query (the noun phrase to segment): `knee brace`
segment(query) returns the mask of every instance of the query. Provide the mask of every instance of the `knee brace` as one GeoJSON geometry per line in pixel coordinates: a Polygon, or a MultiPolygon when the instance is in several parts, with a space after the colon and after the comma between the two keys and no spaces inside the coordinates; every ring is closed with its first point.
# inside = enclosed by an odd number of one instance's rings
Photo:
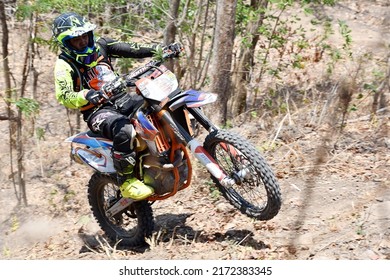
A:
{"type": "Polygon", "coordinates": [[[113,149],[116,151],[129,154],[134,150],[134,141],[136,134],[135,130],[132,124],[126,124],[120,129],[118,133],[114,135],[113,140],[113,149]]]}

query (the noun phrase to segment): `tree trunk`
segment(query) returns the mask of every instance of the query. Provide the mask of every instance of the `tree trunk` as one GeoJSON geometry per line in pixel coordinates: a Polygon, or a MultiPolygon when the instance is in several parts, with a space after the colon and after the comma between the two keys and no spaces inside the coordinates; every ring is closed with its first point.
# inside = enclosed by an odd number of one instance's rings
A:
{"type": "MultiPolygon", "coordinates": [[[[201,23],[202,14],[203,6],[203,0],[197,0],[196,5],[198,8],[194,17],[192,24],[192,28],[190,34],[188,34],[188,46],[189,52],[188,59],[187,64],[188,62],[189,78],[189,86],[192,88],[197,88],[197,83],[199,82],[199,78],[198,74],[200,70],[199,64],[196,63],[198,57],[199,63],[202,59],[203,37],[204,33],[201,34],[201,38],[200,49],[199,53],[197,50],[198,48],[197,43],[198,45],[197,39],[199,38],[201,23]]],[[[207,15],[207,10],[206,13],[207,15]]]]}
{"type": "Polygon", "coordinates": [[[20,203],[20,198],[16,189],[15,174],[13,166],[13,157],[15,142],[14,136],[16,131],[15,127],[14,122],[16,118],[14,112],[12,111],[10,102],[7,100],[11,100],[12,96],[11,80],[11,76],[9,64],[9,55],[8,48],[9,32],[5,12],[5,8],[4,1],[0,1],[0,20],[2,31],[2,50],[3,56],[2,60],[3,62],[5,85],[5,100],[7,107],[7,117],[9,121],[9,145],[10,167],[10,173],[12,174],[12,178],[15,191],[17,198],[20,203]]]}
{"type": "Polygon", "coordinates": [[[220,120],[222,124],[226,124],[227,120],[227,103],[231,95],[232,86],[231,85],[231,77],[232,55],[234,41],[235,19],[237,0],[217,0],[217,14],[214,34],[215,42],[213,49],[212,72],[211,76],[212,82],[212,91],[218,94],[220,99],[219,106],[219,111],[221,115],[221,119],[220,120]]]}
{"type": "Polygon", "coordinates": [[[242,32],[246,34],[251,37],[249,45],[242,44],[240,52],[239,62],[236,71],[235,86],[234,84],[235,98],[234,106],[233,110],[235,115],[239,115],[245,112],[247,108],[247,85],[249,85],[251,78],[250,71],[254,64],[254,52],[260,36],[258,30],[263,22],[264,18],[264,14],[260,12],[259,13],[260,9],[266,8],[268,4],[269,0],[251,0],[250,6],[253,10],[257,12],[258,17],[253,21],[249,22],[248,28],[242,32]]]}
{"type": "MultiPolygon", "coordinates": [[[[164,45],[168,45],[175,42],[175,40],[177,28],[176,24],[177,20],[180,3],[180,0],[170,0],[169,3],[170,3],[170,7],[167,26],[166,30],[164,34],[164,45]]],[[[174,65],[174,60],[170,60],[165,63],[165,66],[172,71],[173,71],[174,65]]]]}
{"type": "MultiPolygon", "coordinates": [[[[24,150],[23,133],[25,130],[23,127],[23,118],[22,109],[18,109],[17,127],[16,140],[17,159],[18,173],[17,171],[19,185],[19,189],[20,197],[24,204],[27,205],[27,197],[26,186],[24,178],[25,169],[24,166],[24,150]]],[[[21,86],[20,93],[20,98],[24,98],[27,86],[27,80],[30,72],[33,65],[33,59],[35,55],[34,50],[34,32],[35,28],[34,13],[31,13],[29,22],[28,33],[28,44],[26,45],[25,56],[23,65],[21,86]]]]}

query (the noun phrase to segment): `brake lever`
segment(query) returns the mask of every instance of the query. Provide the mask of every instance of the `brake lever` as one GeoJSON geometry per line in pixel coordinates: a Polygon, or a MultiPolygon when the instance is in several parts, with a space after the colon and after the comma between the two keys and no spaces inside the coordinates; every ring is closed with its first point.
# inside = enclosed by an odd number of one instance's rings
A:
{"type": "Polygon", "coordinates": [[[103,102],[101,103],[108,103],[112,105],[114,104],[110,101],[110,98],[103,89],[102,93],[103,99],[102,97],[103,102]]]}

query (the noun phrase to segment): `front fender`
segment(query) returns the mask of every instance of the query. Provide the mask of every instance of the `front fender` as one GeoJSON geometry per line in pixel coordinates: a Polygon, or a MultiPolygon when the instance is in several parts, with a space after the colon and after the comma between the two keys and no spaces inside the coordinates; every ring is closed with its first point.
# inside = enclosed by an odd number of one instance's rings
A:
{"type": "Polygon", "coordinates": [[[204,92],[191,89],[186,91],[185,91],[175,96],[173,100],[170,102],[173,102],[169,105],[169,109],[173,111],[180,107],[184,105],[189,108],[201,107],[207,104],[215,102],[217,99],[217,94],[204,92]]]}

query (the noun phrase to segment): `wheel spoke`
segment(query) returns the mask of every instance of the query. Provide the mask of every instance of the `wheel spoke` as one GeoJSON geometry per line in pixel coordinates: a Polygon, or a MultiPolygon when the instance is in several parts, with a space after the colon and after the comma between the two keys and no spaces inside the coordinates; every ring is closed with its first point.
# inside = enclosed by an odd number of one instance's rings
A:
{"type": "Polygon", "coordinates": [[[240,184],[236,184],[236,185],[232,187],[236,196],[242,197],[246,199],[248,203],[254,206],[258,205],[262,205],[266,203],[265,197],[266,199],[266,194],[259,191],[264,188],[257,187],[262,184],[260,179],[260,175],[253,166],[249,159],[242,154],[239,149],[229,144],[221,142],[215,146],[215,153],[214,157],[215,159],[228,175],[234,178],[235,174],[244,169],[248,169],[249,174],[248,178],[239,178],[243,179],[240,184]]]}

